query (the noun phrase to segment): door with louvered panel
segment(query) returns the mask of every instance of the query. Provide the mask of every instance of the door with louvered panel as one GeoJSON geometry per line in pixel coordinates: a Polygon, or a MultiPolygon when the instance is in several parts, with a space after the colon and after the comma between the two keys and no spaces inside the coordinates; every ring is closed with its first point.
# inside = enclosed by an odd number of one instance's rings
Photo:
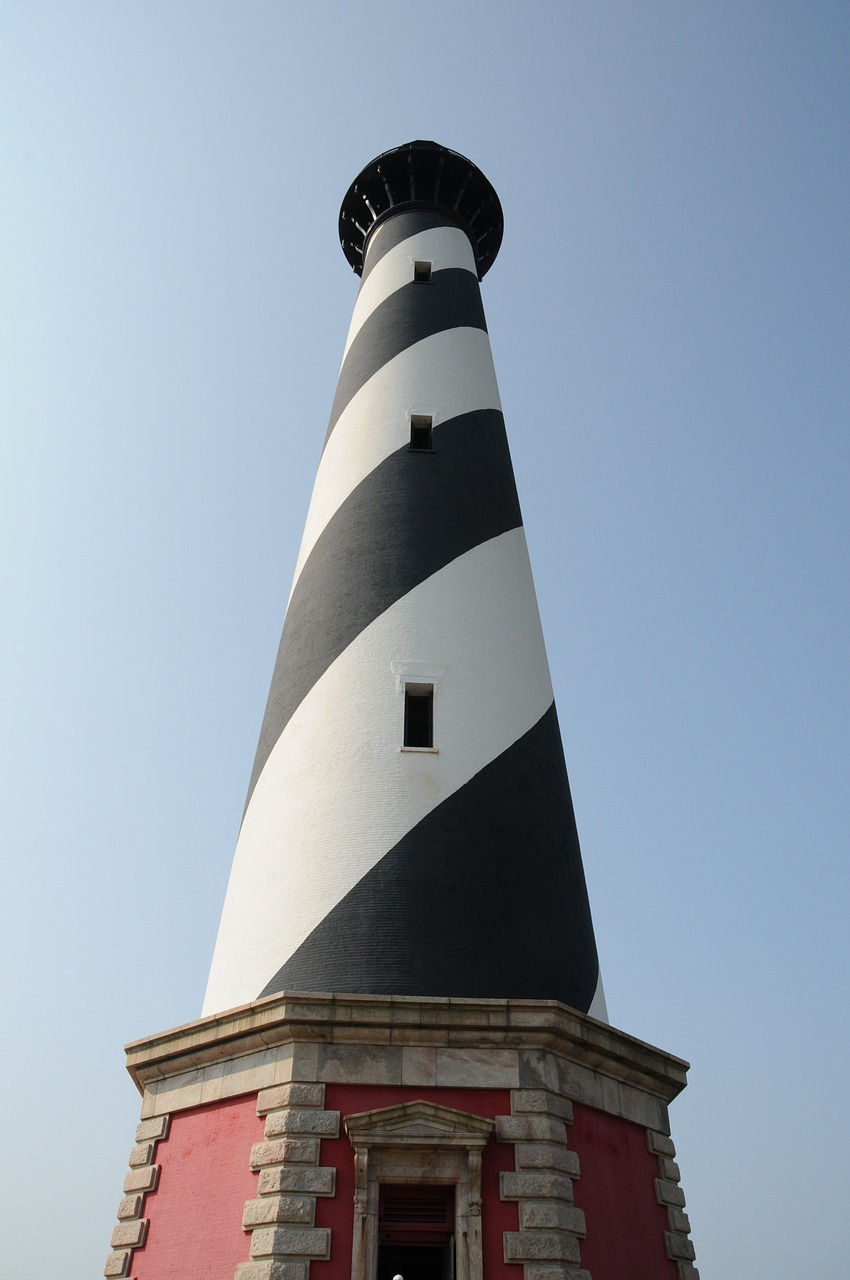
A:
{"type": "Polygon", "coordinates": [[[379,1201],[379,1229],[378,1280],[391,1280],[398,1275],[407,1280],[454,1280],[454,1186],[402,1184],[381,1186],[379,1201]]]}

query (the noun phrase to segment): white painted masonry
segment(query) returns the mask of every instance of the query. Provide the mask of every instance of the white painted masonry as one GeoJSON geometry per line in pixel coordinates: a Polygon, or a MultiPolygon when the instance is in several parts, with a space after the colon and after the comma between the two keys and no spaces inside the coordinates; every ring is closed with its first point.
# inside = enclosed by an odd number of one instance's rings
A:
{"type": "Polygon", "coordinates": [[[524,534],[519,527],[473,549],[415,588],[366,628],[320,678],[287,724],[255,786],[237,845],[204,1006],[205,1015],[251,1001],[327,913],[420,820],[528,731],[550,707],[553,696],[524,534]],[[439,751],[435,753],[402,753],[402,708],[394,665],[402,662],[443,671],[439,684],[439,751]]]}
{"type": "MultiPolygon", "coordinates": [[[[461,554],[384,610],[326,668],[286,722],[252,788],[235,854],[204,1004],[205,1016],[253,1001],[328,915],[408,832],[533,728],[552,706],[553,696],[523,529],[518,526],[461,554]],[[403,750],[404,678],[434,685],[434,748],[403,750]]],[[[464,310],[466,322],[425,337],[393,356],[398,340],[382,319],[364,344],[372,353],[352,350],[370,317],[400,289],[409,290],[399,311],[423,303],[426,315],[435,296],[415,291],[439,289],[440,271],[458,269],[478,278],[475,254],[464,231],[448,226],[428,228],[396,244],[367,272],[356,301],[344,353],[366,371],[384,343],[384,362],[350,398],[333,426],[321,458],[294,575],[290,600],[312,551],[342,505],[381,464],[409,444],[411,414],[429,414],[437,432],[451,432],[451,420],[478,411],[502,410],[488,333],[464,310]],[[414,263],[428,260],[436,280],[414,284],[414,263]]],[[[607,1018],[600,983],[589,1012],[607,1018]]],[[[370,245],[378,249],[393,220],[377,228],[370,245]]],[[[443,279],[454,290],[459,278],[443,279]]]]}
{"type": "Polygon", "coordinates": [[[354,396],[338,420],[322,455],[296,567],[293,588],[312,548],[342,502],[385,458],[409,443],[410,413],[430,413],[435,427],[461,414],[483,409],[502,410],[488,335],[482,329],[455,328],[423,339],[386,363],[354,396]]]}
{"type": "MultiPolygon", "coordinates": [[[[409,442],[410,413],[430,413],[434,427],[464,413],[484,409],[502,410],[488,335],[484,330],[460,327],[433,335],[415,344],[385,364],[353,397],[336,423],[321,458],[293,580],[292,590],[317,539],[342,502],[384,459],[409,442]]],[[[343,358],[366,321],[393,292],[412,282],[414,261],[424,259],[431,261],[434,270],[457,267],[477,276],[474,255],[466,234],[456,227],[438,227],[407,237],[379,260],[362,285],[357,298],[343,358]]],[[[372,243],[377,245],[386,226],[377,228],[372,243]]]]}
{"type": "MultiPolygon", "coordinates": [[[[378,306],[397,290],[413,280],[414,264],[417,260],[431,261],[433,272],[451,268],[466,269],[477,277],[474,255],[466,234],[458,228],[444,227],[430,229],[407,238],[392,249],[380,260],[363,281],[357,297],[343,356],[343,360],[361,327],[378,306]]],[[[371,245],[377,246],[388,224],[376,228],[371,245]]]]}

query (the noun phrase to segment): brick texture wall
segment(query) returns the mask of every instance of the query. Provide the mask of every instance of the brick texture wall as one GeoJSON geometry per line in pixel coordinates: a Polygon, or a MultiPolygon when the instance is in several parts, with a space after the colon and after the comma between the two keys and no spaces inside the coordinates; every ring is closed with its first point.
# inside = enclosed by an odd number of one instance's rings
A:
{"type": "Polygon", "coordinates": [[[131,1274],[135,1280],[208,1280],[212,1277],[233,1277],[238,1263],[249,1257],[249,1238],[241,1227],[245,1203],[256,1195],[257,1174],[250,1169],[251,1146],[263,1138],[264,1118],[258,1117],[255,1093],[174,1114],[167,1138],[158,1144],[156,1155],[160,1170],[157,1190],[147,1196],[143,1213],[149,1221],[146,1245],[133,1251],[131,1274]]]}
{"type": "Polygon", "coordinates": [[[667,1212],[657,1201],[654,1184],[658,1174],[657,1159],[648,1149],[645,1127],[595,1109],[575,1103],[573,1124],[570,1130],[570,1144],[579,1156],[581,1174],[574,1187],[575,1203],[585,1212],[587,1235],[581,1246],[581,1263],[596,1280],[679,1280],[678,1266],[665,1255],[665,1233],[668,1229],[667,1212]]]}

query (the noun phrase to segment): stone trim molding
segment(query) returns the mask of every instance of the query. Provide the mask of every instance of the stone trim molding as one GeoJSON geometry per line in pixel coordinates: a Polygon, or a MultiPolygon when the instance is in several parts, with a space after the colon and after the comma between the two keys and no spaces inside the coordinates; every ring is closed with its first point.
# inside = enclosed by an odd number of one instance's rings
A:
{"type": "Polygon", "coordinates": [[[321,1139],[339,1136],[340,1113],[324,1110],[324,1084],[292,1082],[260,1090],[257,1099],[257,1114],[266,1117],[264,1141],[251,1147],[251,1167],[259,1172],[257,1198],[246,1203],[243,1214],[243,1229],[251,1232],[250,1262],[238,1265],[235,1280],[308,1280],[311,1260],[330,1258],[330,1229],[315,1227],[316,1196],[334,1196],[336,1169],[319,1165],[321,1139]]]}
{"type": "Polygon", "coordinates": [[[663,1133],[647,1130],[647,1142],[649,1151],[657,1157],[659,1176],[655,1181],[656,1200],[666,1209],[669,1229],[665,1234],[665,1246],[668,1258],[677,1265],[679,1280],[699,1280],[699,1270],[694,1266],[695,1250],[690,1238],[690,1222],[685,1209],[685,1197],[680,1185],[680,1172],[675,1160],[675,1147],[671,1138],[663,1133]]]}
{"type": "Polygon", "coordinates": [[[591,1280],[589,1273],[580,1268],[580,1239],[586,1235],[585,1214],[574,1205],[573,1181],[580,1173],[578,1156],[567,1148],[566,1125],[573,1121],[572,1103],[565,1097],[546,1089],[519,1089],[511,1091],[511,1115],[496,1117],[496,1140],[514,1144],[516,1171],[500,1173],[501,1200],[518,1202],[519,1231],[503,1233],[504,1261],[524,1265],[524,1280],[591,1280]]]}
{"type": "Polygon", "coordinates": [[[418,1100],[345,1117],[345,1129],[354,1149],[355,1171],[355,1193],[351,1280],[374,1280],[377,1273],[379,1197],[381,1183],[453,1183],[455,1190],[455,1252],[457,1280],[483,1280],[483,1258],[481,1228],[481,1176],[482,1154],[494,1127],[492,1120],[422,1100],[418,1100]]]}
{"type": "MultiPolygon", "coordinates": [[[[130,1044],[126,1048],[128,1069],[140,1091],[155,1097],[168,1082],[172,1090],[179,1082],[179,1107],[193,1106],[216,1097],[229,1096],[228,1075],[243,1060],[264,1080],[256,1085],[240,1078],[238,1092],[283,1082],[269,1074],[290,1071],[284,1079],[333,1079],[333,1062],[342,1063],[346,1050],[359,1051],[366,1042],[381,1051],[385,1064],[376,1083],[404,1083],[406,1049],[438,1049],[434,1069],[439,1073],[439,1051],[471,1050],[500,1064],[497,1073],[507,1080],[512,1060],[514,1077],[505,1087],[525,1086],[515,1075],[518,1054],[544,1050],[569,1063],[581,1078],[579,1093],[562,1086],[559,1091],[603,1109],[639,1110],[639,1097],[648,1095],[664,1106],[685,1087],[688,1063],[555,1001],[304,994],[284,992],[130,1044]],[[332,1046],[327,1075],[322,1073],[322,1058],[332,1046]]],[[[665,1127],[646,1118],[642,1123],[660,1129],[665,1127]]],[[[166,1111],[164,1095],[158,1108],[166,1111]]]]}
{"type": "Polygon", "coordinates": [[[144,1246],[149,1221],[142,1216],[145,1196],[156,1189],[159,1175],[159,1166],[153,1163],[156,1145],[168,1135],[169,1115],[163,1115],[155,1118],[142,1120],[136,1128],[135,1143],[128,1161],[130,1167],[124,1181],[124,1196],[120,1201],[117,1213],[118,1222],[111,1236],[112,1250],[107,1258],[103,1273],[107,1278],[128,1277],[133,1249],[144,1246]]]}

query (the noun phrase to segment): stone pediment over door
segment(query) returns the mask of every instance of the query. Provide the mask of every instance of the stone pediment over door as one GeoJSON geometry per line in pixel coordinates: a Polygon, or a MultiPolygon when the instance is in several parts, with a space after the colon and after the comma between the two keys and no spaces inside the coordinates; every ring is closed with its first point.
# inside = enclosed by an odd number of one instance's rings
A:
{"type": "Polygon", "coordinates": [[[441,1184],[455,1187],[455,1252],[457,1280],[482,1280],[483,1268],[481,1233],[481,1176],[482,1154],[494,1127],[494,1121],[420,1099],[347,1117],[344,1126],[354,1150],[355,1174],[354,1222],[351,1280],[374,1280],[377,1273],[379,1196],[381,1184],[441,1184]]]}
{"type": "Polygon", "coordinates": [[[345,1121],[346,1132],[355,1147],[424,1145],[472,1149],[485,1147],[494,1126],[489,1119],[422,1100],[415,1101],[348,1116],[345,1121]]]}

